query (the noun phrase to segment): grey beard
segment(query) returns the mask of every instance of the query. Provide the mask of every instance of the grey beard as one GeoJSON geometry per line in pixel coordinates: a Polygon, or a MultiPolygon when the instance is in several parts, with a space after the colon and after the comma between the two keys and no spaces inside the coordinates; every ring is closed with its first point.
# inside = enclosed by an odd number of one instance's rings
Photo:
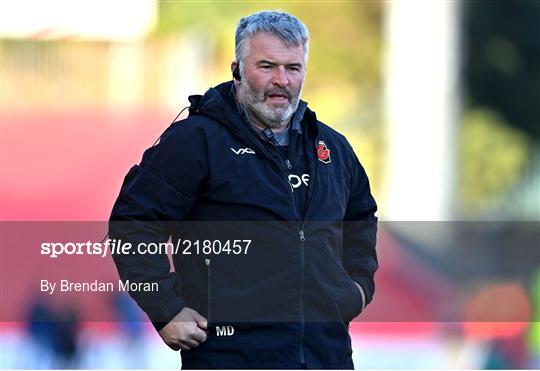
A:
{"type": "Polygon", "coordinates": [[[300,93],[297,97],[292,97],[290,104],[285,109],[276,111],[272,110],[265,105],[264,100],[265,99],[264,95],[258,95],[246,81],[243,81],[239,86],[239,91],[238,98],[247,110],[251,116],[255,117],[259,121],[271,128],[277,129],[285,127],[298,107],[300,93]]]}

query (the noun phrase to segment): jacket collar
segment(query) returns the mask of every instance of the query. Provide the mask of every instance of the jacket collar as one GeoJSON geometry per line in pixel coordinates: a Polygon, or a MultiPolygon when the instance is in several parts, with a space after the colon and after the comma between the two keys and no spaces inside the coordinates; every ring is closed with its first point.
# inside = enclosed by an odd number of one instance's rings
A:
{"type": "MultiPolygon", "coordinates": [[[[190,104],[189,111],[191,115],[201,114],[212,118],[229,129],[231,133],[247,144],[259,148],[260,152],[265,153],[267,157],[271,157],[262,145],[255,131],[250,129],[249,124],[243,119],[235,98],[231,93],[231,89],[233,89],[233,81],[227,81],[207,90],[204,95],[193,95],[188,97],[190,104]]],[[[317,123],[315,113],[308,108],[306,101],[300,100],[298,107],[293,116],[291,127],[297,130],[299,134],[303,133],[312,137],[316,137],[318,133],[317,123]]]]}

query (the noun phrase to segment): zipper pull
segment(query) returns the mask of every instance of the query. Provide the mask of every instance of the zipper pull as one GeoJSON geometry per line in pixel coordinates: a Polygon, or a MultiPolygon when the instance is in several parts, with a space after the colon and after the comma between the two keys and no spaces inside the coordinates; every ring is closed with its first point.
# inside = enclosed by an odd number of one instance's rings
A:
{"type": "Polygon", "coordinates": [[[292,165],[290,161],[288,160],[290,159],[286,159],[285,164],[286,162],[286,165],[289,170],[292,169],[292,165]]]}
{"type": "Polygon", "coordinates": [[[210,264],[210,259],[205,259],[205,262],[208,267],[210,264]]]}
{"type": "Polygon", "coordinates": [[[305,238],[304,231],[302,230],[299,231],[300,241],[305,241],[305,238]]]}

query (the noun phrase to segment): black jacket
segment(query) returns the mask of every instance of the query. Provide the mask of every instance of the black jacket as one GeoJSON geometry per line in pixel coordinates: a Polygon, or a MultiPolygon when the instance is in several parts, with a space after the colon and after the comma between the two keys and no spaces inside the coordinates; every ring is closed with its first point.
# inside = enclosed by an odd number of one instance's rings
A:
{"type": "Polygon", "coordinates": [[[240,116],[230,91],[231,81],[208,90],[203,96],[191,96],[190,116],[170,126],[161,137],[159,144],[145,151],[140,165],[133,167],[127,174],[112,212],[109,231],[112,238],[135,242],[145,241],[181,243],[173,258],[175,272],[170,272],[168,256],[143,254],[113,255],[121,279],[139,282],[158,282],[159,292],[130,292],[158,330],[186,306],[196,310],[209,320],[209,338],[196,349],[181,352],[185,368],[295,368],[303,363],[315,368],[351,368],[352,364],[348,323],[372,300],[374,292],[374,274],[378,266],[375,248],[376,238],[376,204],[371,194],[368,179],[352,148],[343,136],[317,120],[315,114],[301,101],[295,117],[302,128],[291,141],[288,158],[280,156],[275,146],[259,137],[240,116]],[[246,253],[230,252],[235,240],[252,240],[246,253]],[[292,185],[305,187],[305,208],[300,208],[292,185]],[[304,164],[296,178],[291,182],[290,175],[299,164],[304,164]],[[205,239],[219,248],[202,251],[205,239]],[[189,255],[185,253],[186,241],[190,241],[189,255]],[[194,246],[197,240],[200,244],[198,254],[194,246]],[[363,287],[362,295],[353,282],[363,287]]]}

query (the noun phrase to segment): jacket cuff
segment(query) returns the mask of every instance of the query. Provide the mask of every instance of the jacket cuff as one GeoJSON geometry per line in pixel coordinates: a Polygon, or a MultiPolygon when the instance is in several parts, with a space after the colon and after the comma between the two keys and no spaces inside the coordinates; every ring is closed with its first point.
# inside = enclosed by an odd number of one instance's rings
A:
{"type": "Polygon", "coordinates": [[[148,311],[147,314],[154,327],[158,332],[176,317],[180,312],[186,305],[183,299],[176,297],[176,298],[160,308],[160,309],[153,311],[148,311]]]}
{"type": "Polygon", "coordinates": [[[362,312],[364,309],[366,305],[366,299],[365,292],[361,285],[357,282],[353,280],[353,283],[354,281],[356,287],[359,291],[361,296],[362,302],[361,308],[360,312],[362,312]]]}
{"type": "Polygon", "coordinates": [[[359,285],[360,291],[362,298],[363,303],[362,304],[362,312],[366,306],[372,301],[373,297],[373,296],[368,289],[369,286],[365,283],[361,275],[352,275],[351,278],[353,281],[359,285]]]}

